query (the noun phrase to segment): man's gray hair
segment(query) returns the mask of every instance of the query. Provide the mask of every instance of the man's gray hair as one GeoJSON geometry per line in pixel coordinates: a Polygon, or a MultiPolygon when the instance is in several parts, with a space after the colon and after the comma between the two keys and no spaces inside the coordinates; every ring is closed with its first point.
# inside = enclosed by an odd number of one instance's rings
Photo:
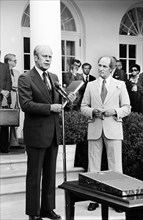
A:
{"type": "Polygon", "coordinates": [[[16,57],[16,55],[14,54],[8,53],[10,54],[6,54],[4,57],[4,62],[7,63],[8,63],[9,59],[10,61],[14,58],[12,57],[16,57]]]}

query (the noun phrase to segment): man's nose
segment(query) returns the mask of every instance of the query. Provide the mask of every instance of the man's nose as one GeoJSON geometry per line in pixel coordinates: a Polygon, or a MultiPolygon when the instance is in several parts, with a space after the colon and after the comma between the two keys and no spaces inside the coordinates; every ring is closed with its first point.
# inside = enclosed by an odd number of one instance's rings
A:
{"type": "Polygon", "coordinates": [[[103,66],[100,66],[99,69],[100,71],[103,70],[103,66]]]}

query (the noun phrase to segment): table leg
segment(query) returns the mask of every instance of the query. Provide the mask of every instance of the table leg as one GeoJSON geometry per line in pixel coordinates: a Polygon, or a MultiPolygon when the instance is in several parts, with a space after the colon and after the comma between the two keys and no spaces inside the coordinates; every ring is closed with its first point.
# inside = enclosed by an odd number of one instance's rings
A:
{"type": "Polygon", "coordinates": [[[109,210],[108,206],[102,205],[101,206],[101,212],[102,220],[108,220],[108,210],[109,210]]]}
{"type": "Polygon", "coordinates": [[[65,206],[66,204],[65,208],[65,212],[66,220],[74,220],[75,205],[74,198],[73,194],[68,191],[65,191],[65,204],[66,202],[65,206]]]}
{"type": "Polygon", "coordinates": [[[126,212],[126,220],[143,220],[143,208],[141,209],[133,210],[126,212]]]}

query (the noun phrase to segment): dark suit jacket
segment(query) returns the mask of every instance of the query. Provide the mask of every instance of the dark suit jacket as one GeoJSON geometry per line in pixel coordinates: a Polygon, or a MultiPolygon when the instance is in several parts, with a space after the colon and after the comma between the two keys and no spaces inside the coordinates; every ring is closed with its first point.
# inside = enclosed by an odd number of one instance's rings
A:
{"type": "MultiPolygon", "coordinates": [[[[81,109],[80,108],[83,96],[88,82],[85,82],[85,78],[84,80],[83,74],[80,74],[80,80],[83,80],[85,83],[84,84],[80,89],[78,92],[77,98],[74,102],[73,104],[75,105],[74,109],[77,110],[81,109]]],[[[89,76],[89,82],[95,80],[96,78],[94,76],[90,75],[89,76]]],[[[77,80],[79,80],[78,78],[77,80]]]]}
{"type": "MultiPolygon", "coordinates": [[[[19,76],[18,85],[19,99],[22,110],[25,114],[24,127],[24,140],[26,145],[29,146],[37,148],[47,148],[51,143],[53,139],[55,132],[56,134],[56,141],[58,145],[59,143],[59,138],[60,134],[59,129],[59,114],[50,111],[51,107],[49,106],[53,103],[59,103],[60,99],[59,94],[55,91],[57,90],[53,89],[53,102],[52,100],[47,87],[42,80],[39,74],[34,67],[33,69],[19,76]]],[[[51,81],[52,87],[54,87],[54,82],[59,80],[58,79],[57,75],[53,74],[54,73],[49,73],[49,74],[51,81]]]]}
{"type": "Polygon", "coordinates": [[[126,81],[127,79],[126,72],[125,74],[124,70],[120,70],[116,69],[113,75],[113,78],[123,81],[127,82],[126,81]]]}
{"type": "MultiPolygon", "coordinates": [[[[87,81],[86,83],[85,80],[83,74],[81,76],[83,77],[81,78],[85,83],[81,88],[80,91],[82,94],[82,98],[83,96],[87,85],[87,81]]],[[[96,78],[94,76],[90,75],[89,76],[89,82],[96,80],[96,78]]]]}
{"type": "MultiPolygon", "coordinates": [[[[12,87],[12,83],[10,73],[8,64],[7,64],[0,62],[0,93],[1,93],[2,90],[6,90],[10,92],[12,87]]],[[[8,104],[11,104],[11,98],[9,95],[8,100],[8,104]]],[[[4,95],[0,94],[0,102],[1,101],[3,97],[3,96],[4,95]]]]}
{"type": "Polygon", "coordinates": [[[139,94],[139,112],[143,113],[143,73],[140,73],[137,85],[137,89],[139,94]]]}

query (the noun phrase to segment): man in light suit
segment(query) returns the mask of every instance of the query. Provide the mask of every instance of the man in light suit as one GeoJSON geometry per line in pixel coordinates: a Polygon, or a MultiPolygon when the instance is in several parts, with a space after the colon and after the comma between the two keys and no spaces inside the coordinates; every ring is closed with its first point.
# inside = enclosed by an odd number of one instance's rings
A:
{"type": "MultiPolygon", "coordinates": [[[[9,53],[4,56],[4,62],[8,64],[9,65],[9,69],[11,77],[12,84],[11,95],[11,103],[10,107],[13,108],[15,108],[16,105],[18,105],[17,89],[18,87],[18,77],[20,76],[20,72],[18,70],[14,69],[17,63],[16,55],[14,54],[9,53]]],[[[10,147],[18,147],[19,145],[17,133],[17,127],[12,126],[11,128],[10,126],[10,147]]]]}
{"type": "Polygon", "coordinates": [[[116,171],[122,172],[122,141],[123,137],[122,118],[128,115],[131,111],[130,102],[127,90],[124,82],[115,79],[111,76],[112,70],[112,58],[107,56],[101,57],[98,61],[98,66],[99,78],[96,80],[88,83],[85,91],[81,106],[81,111],[85,116],[89,117],[88,130],[88,143],[89,147],[88,151],[89,167],[89,172],[97,172],[101,170],[101,159],[103,147],[103,141],[106,148],[108,164],[108,169],[116,171]],[[104,97],[103,102],[102,99],[103,95],[104,97]]]}
{"type": "Polygon", "coordinates": [[[60,100],[59,93],[54,89],[54,85],[58,80],[57,75],[50,72],[48,72],[52,59],[52,51],[50,47],[46,45],[38,45],[34,50],[34,56],[35,66],[29,71],[25,73],[20,75],[18,82],[19,99],[22,110],[25,114],[24,125],[24,140],[26,145],[26,149],[28,158],[27,165],[26,188],[26,214],[29,215],[29,220],[42,220],[42,217],[46,217],[52,219],[61,219],[61,217],[54,212],[55,206],[55,186],[56,164],[56,160],[58,149],[59,139],[60,135],[59,126],[59,114],[62,109],[62,105],[60,104],[60,100]],[[40,191],[41,173],[42,175],[42,193],[40,197],[40,191]]]}
{"type": "Polygon", "coordinates": [[[131,111],[130,102],[127,90],[124,82],[115,79],[111,76],[112,68],[112,61],[111,57],[101,57],[98,62],[98,66],[99,78],[96,80],[88,83],[86,88],[81,106],[81,110],[83,114],[90,118],[88,126],[89,153],[89,171],[96,172],[100,170],[101,166],[101,156],[102,152],[103,140],[105,142],[108,160],[108,168],[117,171],[122,172],[122,159],[121,142],[123,138],[122,118],[128,115],[131,111]],[[106,79],[106,83],[105,85],[107,90],[107,94],[104,101],[102,101],[101,96],[101,90],[102,84],[104,79],[106,79]]]}

